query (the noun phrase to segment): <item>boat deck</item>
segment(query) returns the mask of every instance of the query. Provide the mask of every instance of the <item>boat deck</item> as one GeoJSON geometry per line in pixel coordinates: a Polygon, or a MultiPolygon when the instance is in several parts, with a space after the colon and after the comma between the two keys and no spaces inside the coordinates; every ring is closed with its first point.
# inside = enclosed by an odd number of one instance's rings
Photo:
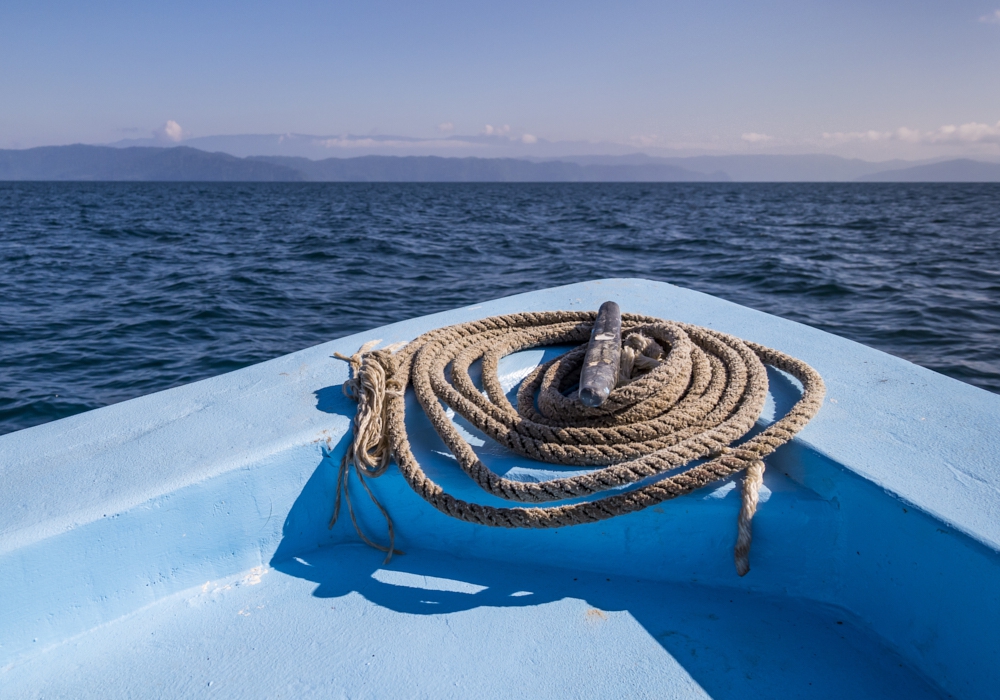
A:
{"type": "MultiPolygon", "coordinates": [[[[692,291],[644,280],[604,280],[539,291],[386,326],[223,375],[0,437],[0,698],[10,698],[541,697],[827,698],[924,697],[996,698],[1000,669],[1000,397],[838,337],[692,291]],[[595,308],[610,298],[629,311],[704,325],[779,349],[812,364],[829,389],[823,408],[795,439],[767,458],[747,577],[736,576],[732,553],[740,503],[737,477],[651,508],[598,523],[548,530],[506,530],[459,522],[429,507],[393,468],[370,485],[394,518],[401,555],[383,567],[381,553],[362,547],[346,513],[332,531],[327,528],[355,404],[341,394],[348,366],[331,355],[352,352],[368,340],[401,341],[445,325],[514,311],[595,308]]],[[[409,393],[406,425],[415,454],[433,480],[458,497],[496,504],[457,468],[409,393]]],[[[514,457],[456,418],[485,463],[508,478],[535,482],[575,471],[514,457]]],[[[789,375],[769,370],[769,399],[757,429],[784,412],[801,391],[789,375]]],[[[501,378],[510,388],[552,351],[532,350],[503,360],[501,378]]],[[[357,485],[352,488],[361,525],[371,537],[385,542],[385,523],[357,485]]]]}
{"type": "Polygon", "coordinates": [[[847,613],[828,607],[735,590],[657,582],[554,568],[504,566],[485,560],[456,558],[428,551],[413,551],[382,566],[382,554],[359,545],[340,545],[188,589],[53,647],[6,672],[4,697],[87,698],[128,697],[450,697],[505,698],[522,693],[536,697],[831,698],[940,698],[918,674],[847,613]]]}

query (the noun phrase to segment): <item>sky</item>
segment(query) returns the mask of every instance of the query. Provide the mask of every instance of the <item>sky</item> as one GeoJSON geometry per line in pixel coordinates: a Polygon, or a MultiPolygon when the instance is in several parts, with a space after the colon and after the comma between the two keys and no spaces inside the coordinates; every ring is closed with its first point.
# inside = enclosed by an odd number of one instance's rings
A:
{"type": "Polygon", "coordinates": [[[211,135],[308,133],[326,137],[333,156],[359,137],[401,136],[435,140],[466,135],[506,140],[528,149],[550,142],[574,142],[581,153],[602,144],[658,155],[709,153],[828,153],[872,160],[966,156],[1000,160],[1000,0],[935,2],[888,0],[697,2],[311,2],[63,2],[8,0],[0,4],[0,149],[154,137],[168,144],[211,135]]]}

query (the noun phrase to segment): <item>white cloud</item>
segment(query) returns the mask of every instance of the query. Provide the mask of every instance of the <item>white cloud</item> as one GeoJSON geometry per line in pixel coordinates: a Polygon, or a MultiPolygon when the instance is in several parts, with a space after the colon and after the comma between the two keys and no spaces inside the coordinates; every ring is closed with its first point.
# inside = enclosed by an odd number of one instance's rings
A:
{"type": "Polygon", "coordinates": [[[823,140],[835,143],[866,142],[872,142],[888,140],[893,136],[892,132],[881,132],[873,130],[859,132],[824,132],[822,135],[823,140]]]}
{"type": "Polygon", "coordinates": [[[512,143],[520,143],[529,145],[538,143],[538,137],[532,134],[519,131],[513,131],[509,125],[497,126],[486,124],[480,134],[482,136],[494,137],[499,140],[506,140],[512,143]]]}
{"type": "Polygon", "coordinates": [[[657,147],[662,145],[663,139],[658,135],[638,135],[629,138],[630,143],[643,147],[657,147]]]}
{"type": "Polygon", "coordinates": [[[627,145],[633,148],[644,149],[669,150],[677,152],[686,151],[685,155],[693,155],[697,154],[729,152],[731,143],[727,140],[716,137],[704,136],[700,138],[693,135],[673,139],[654,133],[652,134],[639,134],[628,137],[622,145],[627,145]]]}
{"type": "Polygon", "coordinates": [[[749,133],[744,133],[741,137],[743,141],[754,144],[764,143],[773,140],[773,137],[765,134],[751,132],[749,133]]]}
{"type": "Polygon", "coordinates": [[[891,132],[876,131],[823,133],[822,137],[824,141],[835,143],[898,141],[917,144],[956,143],[1000,143],[1000,120],[995,125],[973,122],[960,125],[946,125],[930,131],[923,131],[903,127],[891,132]]]}
{"type": "Polygon", "coordinates": [[[994,125],[972,122],[957,126],[951,125],[942,126],[937,130],[924,135],[927,141],[933,143],[953,143],[957,142],[972,143],[1000,143],[1000,120],[994,125]]]}
{"type": "Polygon", "coordinates": [[[153,133],[157,138],[174,142],[180,142],[186,135],[179,123],[173,120],[168,120],[162,127],[153,133]]]}
{"type": "Polygon", "coordinates": [[[442,133],[450,133],[454,131],[455,127],[454,123],[450,122],[443,122],[437,126],[437,130],[442,133]]]}
{"type": "Polygon", "coordinates": [[[895,133],[896,137],[899,140],[912,143],[919,143],[921,139],[921,133],[917,130],[904,127],[900,127],[895,133]]]}
{"type": "Polygon", "coordinates": [[[458,140],[440,139],[398,140],[365,138],[341,137],[317,140],[315,143],[328,149],[389,148],[421,149],[433,144],[434,148],[461,148],[475,145],[467,142],[458,140]]]}
{"type": "Polygon", "coordinates": [[[992,14],[988,14],[980,17],[978,21],[984,23],[1000,24],[1000,9],[996,9],[992,14]]]}

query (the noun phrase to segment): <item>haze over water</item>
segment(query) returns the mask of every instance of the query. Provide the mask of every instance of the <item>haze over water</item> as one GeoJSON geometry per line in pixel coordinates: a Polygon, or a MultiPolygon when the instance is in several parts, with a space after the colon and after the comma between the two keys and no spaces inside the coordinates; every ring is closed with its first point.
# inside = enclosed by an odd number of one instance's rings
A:
{"type": "Polygon", "coordinates": [[[692,288],[844,336],[997,393],[1000,384],[1000,185],[772,184],[300,184],[0,183],[0,434],[225,372],[348,334],[400,320],[525,291],[603,277],[644,277],[692,288]]]}

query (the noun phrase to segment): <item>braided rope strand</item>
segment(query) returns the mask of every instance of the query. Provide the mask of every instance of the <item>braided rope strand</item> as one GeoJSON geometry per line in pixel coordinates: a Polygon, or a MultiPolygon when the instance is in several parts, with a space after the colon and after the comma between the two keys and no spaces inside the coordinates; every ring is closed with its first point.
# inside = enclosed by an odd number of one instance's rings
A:
{"type": "MultiPolygon", "coordinates": [[[[568,393],[578,373],[596,313],[559,311],[511,314],[445,327],[424,334],[402,347],[376,350],[370,342],[352,357],[337,356],[351,364],[352,375],[343,390],[360,404],[352,426],[353,438],[342,463],[340,480],[346,497],[347,466],[353,464],[370,497],[374,498],[363,477],[384,474],[391,457],[412,489],[438,510],[467,522],[505,528],[555,528],[598,521],[650,507],[746,470],[734,557],[741,577],[748,572],[751,528],[764,468],[763,459],[801,430],[820,409],[825,390],[821,376],[806,363],[778,351],[707,328],[632,314],[622,315],[624,352],[619,384],[601,408],[586,407],[568,393]],[[405,430],[405,387],[412,386],[421,407],[462,470],[487,492],[513,502],[554,505],[497,507],[468,502],[449,495],[426,474],[414,456],[405,430]],[[592,467],[587,473],[535,483],[507,479],[489,469],[453,425],[445,405],[515,454],[548,463],[592,467]],[[515,408],[508,400],[497,373],[500,358],[525,349],[568,344],[578,347],[534,369],[521,383],[515,408]],[[766,364],[799,379],[804,393],[787,414],[750,439],[737,444],[753,428],[762,411],[768,390],[766,364]],[[468,371],[481,360],[483,393],[476,387],[468,371]],[[567,504],[558,502],[583,497],[590,499],[567,504]]],[[[392,557],[393,524],[385,509],[375,501],[389,523],[390,547],[376,546],[392,557]]],[[[339,511],[339,484],[334,519],[339,511]]]]}

